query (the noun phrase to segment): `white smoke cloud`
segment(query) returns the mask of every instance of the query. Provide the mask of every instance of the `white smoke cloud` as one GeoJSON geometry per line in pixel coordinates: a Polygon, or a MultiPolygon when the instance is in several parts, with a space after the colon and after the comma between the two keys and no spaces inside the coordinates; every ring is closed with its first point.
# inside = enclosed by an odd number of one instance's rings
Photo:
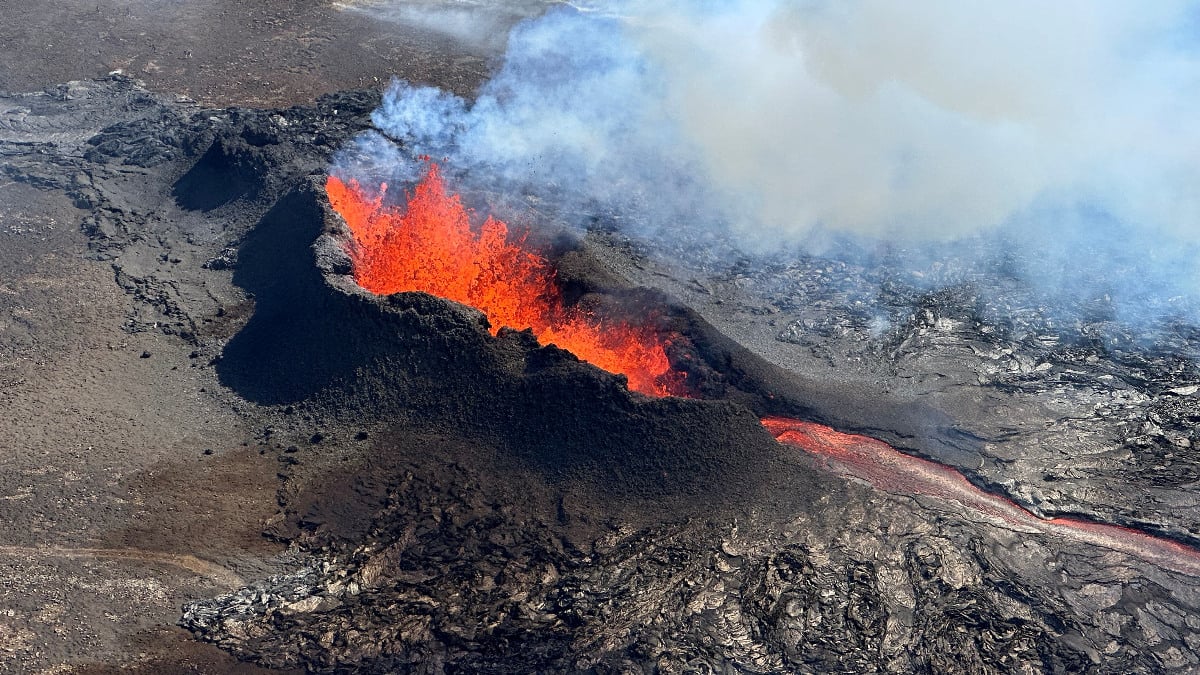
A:
{"type": "Polygon", "coordinates": [[[889,0],[670,0],[655,3],[636,1],[591,4],[588,12],[557,10],[517,26],[509,38],[504,64],[472,103],[435,90],[396,85],[374,120],[383,132],[474,175],[534,186],[556,186],[605,207],[638,214],[636,220],[658,231],[719,225],[739,234],[748,247],[770,248],[840,232],[874,241],[931,242],[994,235],[1014,249],[1027,280],[1069,294],[1100,292],[1080,286],[1099,281],[1110,291],[1143,305],[1148,293],[1200,295],[1200,275],[1194,262],[1200,240],[1200,3],[1180,0],[1141,3],[1095,0],[900,3],[889,0]]]}
{"type": "Polygon", "coordinates": [[[901,3],[884,0],[741,2],[709,12],[652,11],[649,21],[630,31],[649,59],[666,70],[667,104],[702,150],[712,179],[760,198],[759,224],[787,233],[817,225],[872,234],[953,235],[999,225],[1046,199],[1065,199],[1101,206],[1132,224],[1191,233],[1198,224],[1198,202],[1189,188],[1200,176],[1200,119],[1196,89],[1200,75],[1197,44],[1187,33],[1188,21],[1195,29],[1196,3],[1176,2],[1017,1],[982,3],[947,0],[901,3]]]}
{"type": "Polygon", "coordinates": [[[497,0],[341,0],[332,4],[340,10],[365,13],[377,20],[402,25],[451,38],[467,45],[489,51],[503,48],[508,31],[517,21],[541,14],[548,5],[561,4],[553,0],[510,0],[506,2],[497,0]]]}

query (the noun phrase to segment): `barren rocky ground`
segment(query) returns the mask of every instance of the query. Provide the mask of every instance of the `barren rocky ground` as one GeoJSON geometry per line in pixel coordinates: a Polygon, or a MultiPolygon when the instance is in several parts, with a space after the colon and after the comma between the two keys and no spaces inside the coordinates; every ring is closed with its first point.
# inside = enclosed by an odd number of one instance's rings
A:
{"type": "MultiPolygon", "coordinates": [[[[717,361],[783,393],[771,400],[745,385],[722,402],[643,402],[601,373],[512,332],[493,341],[470,312],[430,297],[379,301],[354,292],[316,236],[337,230],[318,188],[331,153],[368,125],[380,81],[396,74],[468,94],[496,56],[497,43],[473,44],[336,3],[5,3],[0,13],[0,305],[0,670],[7,672],[833,672],[1192,672],[1200,665],[1200,622],[1194,576],[1131,554],[992,519],[958,502],[880,489],[769,440],[755,414],[800,413],[958,468],[973,481],[1037,512],[1128,526],[1195,546],[1200,538],[1196,498],[1197,330],[1177,325],[1150,347],[1111,322],[1048,327],[1025,296],[978,292],[970,284],[924,292],[899,270],[866,270],[815,258],[713,262],[692,244],[630,240],[599,227],[582,235],[576,253],[596,285],[666,292],[717,361]],[[859,310],[864,301],[888,315],[882,328],[859,310]]],[[[495,15],[498,27],[521,14],[508,9],[495,15]]]]}
{"type": "MultiPolygon", "coordinates": [[[[0,322],[0,448],[0,519],[4,524],[0,547],[0,671],[33,672],[132,667],[173,672],[250,672],[255,669],[195,641],[175,626],[183,600],[210,594],[270,571],[282,546],[261,537],[276,512],[277,460],[258,451],[261,428],[251,405],[231,402],[193,345],[154,329],[155,310],[131,299],[170,293],[178,284],[168,272],[172,267],[202,274],[203,250],[182,251],[172,242],[173,260],[158,260],[155,244],[122,262],[126,274],[165,276],[143,294],[89,242],[83,227],[126,229],[157,206],[170,206],[169,176],[158,177],[141,214],[110,210],[97,221],[95,207],[76,191],[90,182],[86,140],[110,125],[135,122],[151,95],[90,100],[64,83],[123,71],[172,101],[185,96],[208,105],[289,105],[340,89],[375,85],[396,74],[469,88],[480,75],[487,54],[448,45],[444,36],[378,23],[326,3],[15,2],[0,5],[0,90],[5,91],[0,192],[0,281],[3,310],[0,322]],[[17,157],[48,152],[57,155],[37,178],[26,174],[17,157]]],[[[211,336],[228,337],[244,297],[225,280],[190,288],[205,305],[199,321],[211,336]]],[[[132,193],[149,193],[150,168],[118,165],[109,176],[132,193]]],[[[184,209],[170,209],[153,217],[188,220],[184,209]]]]}

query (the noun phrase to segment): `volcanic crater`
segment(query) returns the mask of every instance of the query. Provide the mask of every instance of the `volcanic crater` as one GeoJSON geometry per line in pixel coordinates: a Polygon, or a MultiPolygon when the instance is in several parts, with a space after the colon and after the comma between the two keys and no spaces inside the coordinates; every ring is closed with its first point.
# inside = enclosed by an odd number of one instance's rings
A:
{"type": "Polygon", "coordinates": [[[552,345],[541,345],[528,330],[501,329],[495,336],[479,310],[417,291],[376,296],[356,284],[345,248],[350,236],[343,220],[330,206],[318,179],[292,191],[263,219],[240,248],[234,281],[255,296],[255,310],[248,323],[227,345],[216,367],[224,382],[247,399],[274,405],[320,400],[341,415],[384,417],[426,432],[451,431],[504,449],[554,476],[593,474],[613,490],[652,494],[673,491],[719,493],[723,488],[753,482],[751,474],[767,470],[778,450],[757,419],[764,411],[795,411],[799,404],[772,400],[770,390],[747,371],[769,372],[768,365],[719,335],[709,324],[659,293],[620,284],[613,275],[600,276],[578,250],[563,251],[557,265],[563,283],[574,286],[579,303],[596,293],[624,307],[655,308],[658,328],[679,336],[675,352],[687,351],[689,387],[720,394],[720,398],[651,397],[631,392],[623,376],[608,373],[552,345]]]}

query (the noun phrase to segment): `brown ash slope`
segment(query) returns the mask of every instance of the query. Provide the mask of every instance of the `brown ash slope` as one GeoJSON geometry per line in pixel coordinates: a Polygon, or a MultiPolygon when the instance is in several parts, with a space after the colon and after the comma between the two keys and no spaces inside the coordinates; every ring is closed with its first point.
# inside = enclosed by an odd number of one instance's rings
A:
{"type": "MultiPolygon", "coordinates": [[[[1187,672],[1198,664],[1195,580],[1147,566],[1135,558],[991,522],[952,503],[880,493],[822,472],[812,460],[772,444],[755,422],[756,412],[803,414],[853,430],[872,430],[905,448],[953,462],[957,453],[992,453],[997,433],[969,413],[971,401],[1023,402],[1015,388],[959,386],[927,393],[895,384],[924,367],[880,358],[866,366],[805,352],[773,338],[787,327],[755,293],[764,275],[741,282],[722,272],[687,278],[594,234],[579,254],[631,282],[661,287],[700,313],[693,325],[711,325],[789,369],[786,376],[746,355],[739,357],[743,371],[787,390],[775,411],[751,386],[733,386],[732,401],[649,401],[629,395],[616,379],[513,331],[491,339],[473,311],[422,295],[371,298],[338,281],[338,251],[319,241],[328,215],[313,184],[340,143],[363,127],[376,99],[367,93],[332,96],[312,107],[273,111],[205,110],[148,96],[128,81],[117,79],[19,98],[25,112],[5,119],[5,174],[41,190],[64,192],[90,212],[82,223],[92,240],[91,265],[107,266],[128,297],[128,334],[159,333],[191,350],[197,368],[210,369],[223,385],[220,401],[260,429],[261,448],[278,456],[280,516],[268,533],[291,544],[297,570],[188,607],[184,623],[199,636],[259,665],[339,672],[542,671],[761,671],[1187,672]]],[[[1192,510],[1142,504],[1137,513],[1185,533],[1192,510]]],[[[1024,474],[997,461],[988,480],[1019,496],[1024,474]]],[[[1110,352],[1096,351],[1091,373],[1129,367],[1110,352]]],[[[800,281],[831,263],[802,259],[786,271],[800,281]]],[[[1082,500],[1070,509],[1105,520],[1104,502],[1082,500]]],[[[1079,415],[1071,424],[1106,434],[1103,420],[1079,415]]],[[[939,353],[914,339],[903,354],[939,353]]],[[[1002,438],[1014,444],[1034,431],[1018,427],[1002,438]]],[[[1093,494],[1119,494],[1129,482],[1116,482],[1093,494]]],[[[1186,392],[1179,372],[1159,380],[1186,392]]],[[[1019,446],[1037,463],[1038,443],[1019,446]]],[[[962,360],[956,373],[972,372],[976,362],[962,360]]]]}

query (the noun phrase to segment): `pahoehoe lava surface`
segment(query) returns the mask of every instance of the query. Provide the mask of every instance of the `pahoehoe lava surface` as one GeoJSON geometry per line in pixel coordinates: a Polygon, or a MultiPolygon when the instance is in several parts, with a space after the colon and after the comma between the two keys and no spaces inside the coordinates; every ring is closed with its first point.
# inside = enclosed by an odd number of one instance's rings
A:
{"type": "MultiPolygon", "coordinates": [[[[331,152],[365,126],[378,97],[365,92],[337,94],[310,106],[276,110],[206,109],[148,94],[126,79],[66,86],[61,92],[8,97],[0,145],[9,179],[67,194],[83,209],[92,265],[110,266],[129,303],[126,331],[164,333],[190,350],[197,368],[212,368],[224,389],[222,401],[258,428],[260,447],[278,457],[280,514],[266,534],[291,545],[290,569],[226,595],[188,602],[181,622],[197,636],[259,666],[327,672],[779,672],[1188,672],[1200,665],[1200,600],[1194,579],[1106,549],[1035,533],[939,499],[887,494],[826,472],[813,459],[774,443],[757,421],[762,414],[794,415],[871,435],[966,470],[972,479],[1052,514],[1056,504],[1010,453],[1024,448],[1033,464],[1050,462],[1056,448],[1019,442],[1047,432],[1002,424],[1003,412],[964,414],[973,404],[1035,408],[1037,392],[1062,386],[1073,427],[1094,443],[1127,448],[1110,415],[1081,411],[1102,388],[1140,363],[1154,389],[1125,378],[1123,421],[1154,414],[1154,428],[1134,426],[1148,453],[1181,439],[1194,409],[1188,368],[1162,369],[1163,357],[1134,349],[1051,352],[1049,368],[1021,367],[1028,345],[992,360],[979,325],[951,317],[956,300],[895,291],[888,301],[913,317],[889,349],[855,351],[853,304],[834,263],[804,258],[783,267],[674,267],[653,254],[655,243],[627,242],[607,231],[586,232],[563,261],[563,275],[583,293],[608,293],[666,308],[662,320],[684,331],[708,373],[697,375],[714,400],[649,399],[628,393],[619,380],[514,330],[491,337],[476,311],[419,293],[376,298],[354,286],[337,240],[340,226],[318,188],[331,152]],[[916,363],[934,358],[954,380],[1002,358],[1011,358],[1017,374],[966,389],[889,386],[916,363]],[[789,306],[771,293],[784,279],[804,290],[809,307],[789,306]],[[1079,387],[1038,379],[1070,375],[1079,387]]],[[[1069,476],[1070,511],[1100,521],[1135,525],[1194,540],[1197,504],[1184,501],[1187,481],[1142,502],[1140,466],[1125,464],[1130,479],[1088,492],[1088,476],[1069,476]]]]}

